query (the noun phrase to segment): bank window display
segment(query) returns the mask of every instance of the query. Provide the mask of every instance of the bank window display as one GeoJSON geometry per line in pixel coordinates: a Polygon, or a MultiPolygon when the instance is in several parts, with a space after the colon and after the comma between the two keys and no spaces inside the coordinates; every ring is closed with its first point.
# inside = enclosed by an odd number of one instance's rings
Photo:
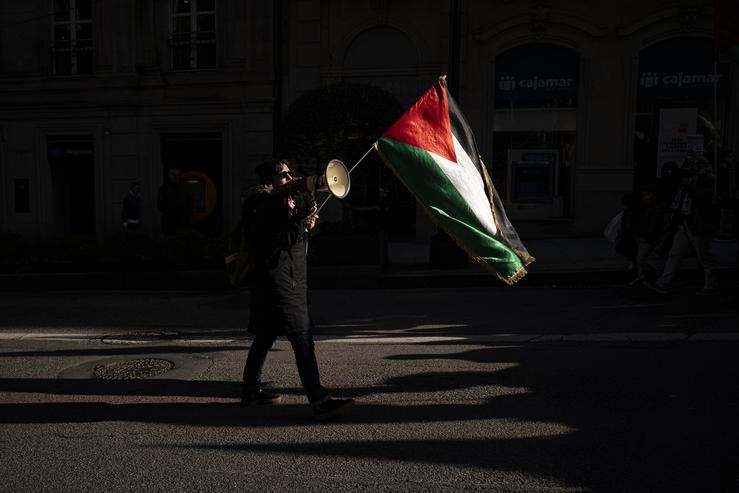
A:
{"type": "Polygon", "coordinates": [[[92,15],[91,0],[54,0],[53,7],[52,38],[53,42],[51,50],[52,66],[52,73],[56,76],[68,76],[92,74],[93,70],[92,29],[92,15]]]}
{"type": "Polygon", "coordinates": [[[170,49],[171,53],[173,70],[178,71],[215,68],[216,62],[216,21],[215,0],[173,0],[172,7],[170,49]]]}
{"type": "Polygon", "coordinates": [[[570,170],[574,164],[579,64],[579,55],[570,49],[552,44],[537,43],[519,46],[500,54],[495,61],[495,101],[492,174],[496,187],[508,206],[509,215],[514,218],[531,219],[545,219],[566,217],[569,212],[570,170]]]}
{"type": "Polygon", "coordinates": [[[680,166],[688,153],[702,153],[712,161],[714,149],[720,150],[721,131],[723,119],[722,109],[726,107],[728,67],[724,64],[719,64],[714,74],[714,63],[713,42],[711,38],[691,37],[679,37],[657,43],[643,49],[639,56],[634,147],[634,187],[639,189],[656,180],[665,164],[671,161],[680,166]]]}

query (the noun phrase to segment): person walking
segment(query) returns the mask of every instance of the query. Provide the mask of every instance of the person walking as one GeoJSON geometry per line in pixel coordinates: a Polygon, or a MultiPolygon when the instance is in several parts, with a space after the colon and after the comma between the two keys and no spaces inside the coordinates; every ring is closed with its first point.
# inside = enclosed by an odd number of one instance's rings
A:
{"type": "Polygon", "coordinates": [[[672,222],[677,225],[664,270],[655,283],[645,282],[646,287],[660,294],[668,294],[672,283],[679,270],[682,260],[694,250],[704,273],[704,285],[698,294],[716,294],[718,290],[718,272],[716,262],[712,253],[712,236],[718,226],[718,213],[715,206],[714,195],[714,180],[709,162],[702,156],[689,156],[681,168],[681,184],[672,206],[675,216],[672,222]]]}
{"type": "Polygon", "coordinates": [[[132,182],[129,187],[129,190],[123,200],[121,215],[121,225],[123,230],[128,233],[136,233],[140,230],[142,214],[141,201],[141,186],[139,182],[132,182]]]}
{"type": "Polygon", "coordinates": [[[311,194],[301,197],[283,192],[293,178],[288,161],[280,160],[275,163],[262,163],[256,170],[260,184],[247,192],[243,205],[242,222],[244,241],[249,241],[256,268],[251,281],[250,314],[248,331],[255,335],[246,359],[243,375],[243,387],[241,401],[242,405],[277,404],[283,400],[281,395],[265,391],[261,383],[261,374],[268,352],[279,335],[286,335],[291,344],[301,382],[316,420],[328,419],[342,414],[354,405],[354,400],[333,398],[322,385],[315,350],[308,304],[306,232],[315,226],[317,218],[315,200],[311,194]]]}
{"type": "Polygon", "coordinates": [[[717,178],[717,185],[718,199],[720,210],[720,215],[719,228],[717,234],[717,238],[723,240],[728,240],[733,238],[733,229],[735,209],[736,187],[736,170],[734,164],[733,153],[728,150],[723,150],[718,153],[717,178]]]}
{"type": "Polygon", "coordinates": [[[642,192],[641,205],[639,209],[639,217],[635,229],[635,235],[637,246],[635,261],[637,276],[628,285],[635,286],[640,284],[647,280],[648,276],[658,272],[652,265],[651,258],[653,252],[663,238],[664,232],[664,208],[658,200],[658,185],[648,185],[642,192]]]}

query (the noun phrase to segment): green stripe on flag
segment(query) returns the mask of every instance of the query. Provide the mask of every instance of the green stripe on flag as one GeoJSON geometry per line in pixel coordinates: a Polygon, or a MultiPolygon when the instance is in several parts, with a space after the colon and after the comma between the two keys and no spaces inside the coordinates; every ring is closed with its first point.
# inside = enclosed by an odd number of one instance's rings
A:
{"type": "Polygon", "coordinates": [[[386,138],[380,138],[376,145],[382,158],[417,199],[445,231],[480,264],[486,267],[507,283],[513,283],[525,274],[523,262],[515,252],[485,229],[471,209],[468,202],[453,185],[431,155],[425,150],[386,138]]]}

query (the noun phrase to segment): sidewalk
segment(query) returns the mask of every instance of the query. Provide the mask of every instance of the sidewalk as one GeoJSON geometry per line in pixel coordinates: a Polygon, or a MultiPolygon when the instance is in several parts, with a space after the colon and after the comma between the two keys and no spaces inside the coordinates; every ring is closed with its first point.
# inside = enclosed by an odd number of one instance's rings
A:
{"type": "MultiPolygon", "coordinates": [[[[472,260],[463,268],[443,269],[429,267],[429,245],[424,243],[389,243],[388,248],[388,265],[375,265],[310,266],[310,286],[319,289],[404,287],[418,287],[444,285],[450,282],[456,285],[503,285],[472,260]]],[[[0,274],[0,291],[76,289],[137,289],[208,290],[231,289],[221,269],[174,271],[77,272],[46,274],[0,274]]],[[[614,251],[611,244],[601,237],[532,239],[525,242],[527,249],[537,260],[528,267],[529,274],[524,278],[527,282],[546,281],[587,277],[593,281],[606,282],[610,279],[630,277],[629,263],[614,251]]],[[[736,276],[737,240],[713,242],[713,251],[723,276],[732,278],[736,276]]],[[[683,264],[683,269],[699,269],[696,260],[690,257],[683,264]]]]}

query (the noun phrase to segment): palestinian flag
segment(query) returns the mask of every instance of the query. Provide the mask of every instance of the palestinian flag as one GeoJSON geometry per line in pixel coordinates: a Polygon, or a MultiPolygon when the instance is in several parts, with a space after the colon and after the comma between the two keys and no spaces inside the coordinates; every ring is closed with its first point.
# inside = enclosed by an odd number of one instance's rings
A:
{"type": "Polygon", "coordinates": [[[477,150],[473,134],[456,104],[447,91],[445,76],[441,78],[402,116],[382,135],[375,145],[381,157],[439,225],[469,254],[479,263],[508,284],[512,284],[526,275],[525,266],[535,260],[528,253],[505,214],[500,198],[494,188],[477,150]]]}

